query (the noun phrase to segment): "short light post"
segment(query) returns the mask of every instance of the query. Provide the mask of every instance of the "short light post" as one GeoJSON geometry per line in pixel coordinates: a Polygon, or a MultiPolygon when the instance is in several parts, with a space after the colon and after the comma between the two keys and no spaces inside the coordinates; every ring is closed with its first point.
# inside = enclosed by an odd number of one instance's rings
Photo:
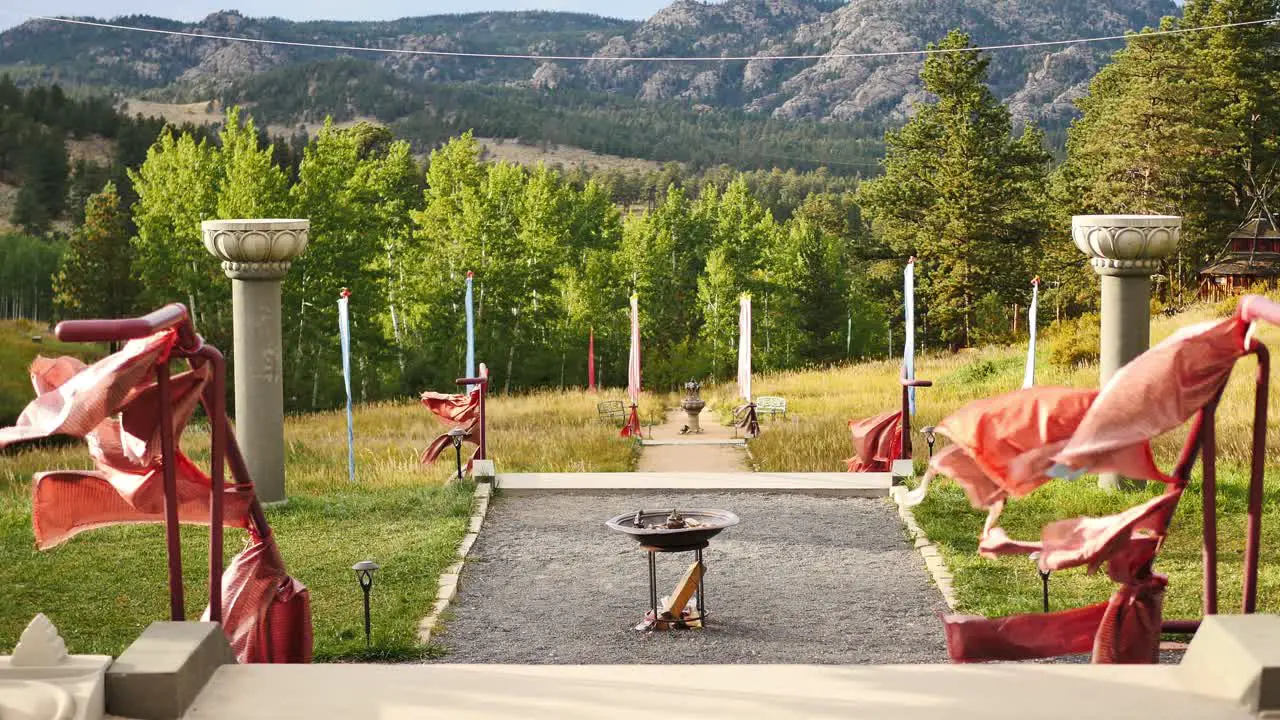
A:
{"type": "Polygon", "coordinates": [[[1045,613],[1049,613],[1049,582],[1051,573],[1040,569],[1038,563],[1038,559],[1041,553],[1035,552],[1030,554],[1030,559],[1036,563],[1036,569],[1042,580],[1042,606],[1045,613]]]}
{"type": "Polygon", "coordinates": [[[455,450],[456,463],[457,469],[457,479],[461,480],[463,477],[461,458],[461,447],[467,435],[467,431],[460,427],[456,427],[449,431],[448,436],[455,450]]]}
{"type": "Polygon", "coordinates": [[[935,426],[926,426],[920,430],[925,438],[928,448],[929,459],[931,460],[934,454],[934,451],[936,440],[935,432],[936,428],[935,426]]]}
{"type": "Polygon", "coordinates": [[[367,560],[359,562],[352,566],[352,570],[356,573],[359,584],[363,594],[364,624],[366,639],[366,646],[371,648],[371,619],[370,598],[374,572],[381,567],[375,562],[367,560]]]}

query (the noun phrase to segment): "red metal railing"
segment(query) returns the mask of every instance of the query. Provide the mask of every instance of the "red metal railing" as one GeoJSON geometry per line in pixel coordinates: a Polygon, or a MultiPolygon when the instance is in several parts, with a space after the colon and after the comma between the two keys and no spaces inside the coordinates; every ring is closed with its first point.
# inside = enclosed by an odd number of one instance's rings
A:
{"type": "Polygon", "coordinates": [[[902,389],[902,440],[899,459],[912,459],[910,393],[910,388],[928,388],[933,386],[933,382],[928,380],[909,379],[905,378],[900,378],[902,389]]]}
{"type": "Polygon", "coordinates": [[[487,366],[482,362],[479,366],[479,377],[473,378],[457,378],[454,383],[467,388],[477,387],[480,394],[479,403],[479,451],[477,459],[488,459],[487,448],[487,421],[486,408],[487,390],[489,382],[489,375],[487,366]]]}
{"type": "MultiPolygon", "coordinates": [[[[1202,500],[1203,614],[1212,615],[1218,613],[1218,546],[1216,452],[1216,411],[1222,395],[1221,392],[1197,414],[1173,475],[1183,483],[1189,482],[1198,453],[1202,464],[1202,500]]],[[[1247,353],[1256,356],[1258,365],[1255,381],[1255,402],[1247,512],[1241,611],[1246,614],[1256,613],[1264,489],[1266,441],[1269,397],[1270,355],[1268,348],[1249,337],[1247,353]]],[[[1258,296],[1248,296],[1240,302],[1240,315],[1247,322],[1262,320],[1280,326],[1280,304],[1258,296]]],[[[1163,632],[1191,634],[1198,630],[1201,620],[1167,620],[1162,623],[1163,632]]]]}
{"type": "MultiPolygon", "coordinates": [[[[210,460],[209,612],[211,621],[220,622],[222,617],[223,529],[225,478],[225,465],[229,463],[232,475],[239,484],[251,485],[251,478],[229,425],[225,409],[226,364],[222,354],[197,334],[187,309],[182,304],[171,304],[142,317],[116,320],[82,320],[64,321],[55,328],[55,335],[65,342],[120,342],[148,337],[163,330],[175,330],[177,339],[169,358],[186,359],[193,369],[209,365],[212,377],[202,393],[201,401],[209,420],[211,437],[210,460]]],[[[158,363],[155,369],[159,402],[163,481],[165,494],[165,527],[171,619],[184,620],[185,612],[176,482],[176,441],[174,436],[169,364],[167,360],[158,363]]],[[[250,505],[250,516],[261,537],[267,537],[269,529],[261,506],[255,496],[250,505]]]]}

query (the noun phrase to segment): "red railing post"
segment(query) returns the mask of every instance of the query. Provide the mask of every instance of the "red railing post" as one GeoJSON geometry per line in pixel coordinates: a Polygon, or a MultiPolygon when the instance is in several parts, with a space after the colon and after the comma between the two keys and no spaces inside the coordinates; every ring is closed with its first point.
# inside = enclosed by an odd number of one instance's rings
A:
{"type": "Polygon", "coordinates": [[[168,563],[171,619],[175,621],[185,620],[185,612],[177,489],[176,480],[175,443],[171,402],[169,360],[165,358],[161,360],[156,369],[160,423],[160,436],[162,459],[162,473],[164,492],[165,531],[168,563]]]}
{"type": "Polygon", "coordinates": [[[489,382],[489,373],[486,365],[482,362],[479,366],[479,377],[471,378],[457,378],[455,383],[468,389],[478,386],[479,398],[479,433],[478,444],[479,448],[477,459],[488,459],[487,446],[487,410],[486,406],[487,396],[487,389],[489,382]]]}
{"type": "Polygon", "coordinates": [[[1216,403],[1211,407],[1206,409],[1206,417],[1202,429],[1202,510],[1203,516],[1202,539],[1202,557],[1204,570],[1203,587],[1203,615],[1213,615],[1218,613],[1218,564],[1217,559],[1216,448],[1216,403]]]}
{"type": "Polygon", "coordinates": [[[225,412],[225,360],[221,353],[211,346],[203,345],[192,357],[193,368],[199,362],[207,362],[210,367],[212,378],[202,398],[210,424],[210,467],[211,489],[209,553],[209,571],[210,575],[209,598],[210,621],[218,622],[222,621],[222,590],[224,519],[225,463],[228,428],[225,412]]]}
{"type": "Polygon", "coordinates": [[[925,388],[932,387],[932,381],[926,380],[908,379],[904,377],[900,379],[902,390],[902,405],[901,409],[902,419],[901,425],[902,439],[899,459],[912,459],[910,397],[910,388],[925,388]]]}
{"type": "Polygon", "coordinates": [[[1253,433],[1252,460],[1249,492],[1242,599],[1242,612],[1247,613],[1256,612],[1262,515],[1264,494],[1265,459],[1269,388],[1270,360],[1268,348],[1260,344],[1255,344],[1251,351],[1257,356],[1258,365],[1255,395],[1255,413],[1253,433]]]}

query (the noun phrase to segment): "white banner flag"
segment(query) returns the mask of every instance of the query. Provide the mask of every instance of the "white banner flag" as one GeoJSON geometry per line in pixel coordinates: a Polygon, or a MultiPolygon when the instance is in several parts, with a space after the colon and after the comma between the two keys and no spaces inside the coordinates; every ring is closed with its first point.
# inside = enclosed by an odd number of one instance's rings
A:
{"type": "Polygon", "coordinates": [[[1023,382],[1023,389],[1035,386],[1035,380],[1037,335],[1038,294],[1039,281],[1038,277],[1033,280],[1033,293],[1031,303],[1028,311],[1029,343],[1023,382]]]}
{"type": "MultiPolygon", "coordinates": [[[[473,286],[473,273],[468,271],[466,276],[464,306],[465,313],[466,337],[465,378],[474,378],[476,369],[475,360],[475,340],[474,317],[473,286]]],[[[475,386],[474,390],[479,386],[475,386]]]]}
{"type": "Polygon", "coordinates": [[[632,295],[630,300],[631,312],[631,332],[628,368],[628,391],[633,406],[638,405],[641,391],[640,337],[640,329],[638,317],[638,295],[632,295]]]}
{"type": "Polygon", "coordinates": [[[350,482],[355,482],[355,462],[351,378],[350,351],[349,299],[351,293],[343,287],[338,302],[338,319],[343,372],[347,401],[346,409],[347,413],[348,437],[348,458],[349,478],[350,482]]]}
{"type": "MultiPolygon", "coordinates": [[[[904,273],[905,334],[903,362],[903,377],[909,380],[915,379],[915,314],[914,310],[915,274],[915,257],[909,260],[904,273]]],[[[908,388],[908,397],[909,413],[914,417],[916,410],[915,387],[908,388]]]]}
{"type": "Polygon", "coordinates": [[[748,405],[752,402],[752,391],[751,387],[752,375],[752,334],[751,296],[744,293],[740,298],[739,346],[738,351],[738,382],[741,396],[748,405]]]}

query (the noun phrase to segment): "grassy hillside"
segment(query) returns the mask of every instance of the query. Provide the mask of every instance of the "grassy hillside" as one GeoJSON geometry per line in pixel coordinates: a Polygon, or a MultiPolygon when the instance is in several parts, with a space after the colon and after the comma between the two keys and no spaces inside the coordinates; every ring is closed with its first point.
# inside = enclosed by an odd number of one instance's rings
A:
{"type": "MultiPolygon", "coordinates": [[[[822,372],[790,373],[756,379],[756,393],[785,395],[794,418],[765,424],[764,434],[750,445],[760,471],[844,470],[843,459],[852,453],[845,423],[900,407],[899,362],[878,362],[822,372]]],[[[914,512],[929,537],[939,545],[955,577],[963,611],[991,615],[1040,610],[1040,580],[1032,563],[1021,557],[985,560],[975,552],[985,513],[971,508],[960,488],[946,481],[914,512]]],[[[1249,358],[1238,363],[1218,413],[1220,572],[1221,608],[1227,613],[1238,607],[1256,362],[1249,358]]],[[[989,347],[974,351],[951,354],[926,353],[918,362],[917,376],[935,381],[935,387],[919,391],[914,443],[918,459],[927,452],[917,428],[934,424],[969,401],[1017,389],[1021,383],[1026,347],[989,347]]],[[[1154,487],[1140,493],[1113,494],[1099,490],[1092,475],[1078,481],[1050,483],[1025,499],[1011,502],[1001,521],[1014,538],[1036,538],[1045,522],[1081,515],[1099,516],[1117,512],[1163,490],[1154,487]]],[[[1200,553],[1201,499],[1198,475],[1180,504],[1170,539],[1160,555],[1156,568],[1171,577],[1165,617],[1199,617],[1202,582],[1200,553]]],[[[1072,325],[1040,345],[1037,384],[1096,388],[1098,368],[1092,361],[1067,366],[1051,362],[1080,343],[1080,326],[1072,325]]],[[[1267,612],[1280,612],[1280,495],[1273,485],[1266,490],[1260,604],[1267,612]]],[[[1056,609],[1105,600],[1115,587],[1104,575],[1090,577],[1077,569],[1053,575],[1050,603],[1056,609]]],[[[1161,340],[1179,328],[1226,314],[1233,303],[1202,305],[1174,317],[1157,317],[1152,324],[1153,342],[1161,340]]],[[[1266,464],[1269,479],[1280,473],[1280,423],[1274,420],[1280,404],[1280,378],[1272,378],[1266,464]]],[[[1165,470],[1171,469],[1186,432],[1179,430],[1167,434],[1156,442],[1157,462],[1165,470]]],[[[1280,348],[1280,329],[1266,326],[1259,337],[1273,349],[1280,348]]]]}
{"type": "Polygon", "coordinates": [[[42,354],[47,356],[72,355],[86,359],[94,359],[102,352],[102,348],[80,344],[68,344],[57,341],[47,325],[21,321],[0,320],[0,426],[6,426],[13,422],[32,397],[32,389],[26,370],[36,356],[42,354]]]}

